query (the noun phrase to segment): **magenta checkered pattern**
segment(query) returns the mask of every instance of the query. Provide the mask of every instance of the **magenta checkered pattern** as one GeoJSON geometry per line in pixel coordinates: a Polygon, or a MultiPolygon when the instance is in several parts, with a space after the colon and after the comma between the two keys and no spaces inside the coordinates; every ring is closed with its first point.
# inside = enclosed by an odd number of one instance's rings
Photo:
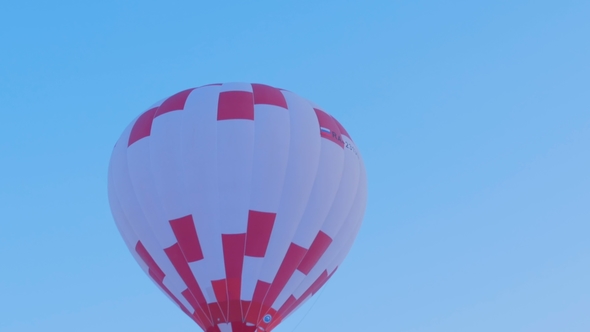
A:
{"type": "Polygon", "coordinates": [[[319,107],[291,92],[260,84],[227,83],[209,85],[180,92],[150,108],[134,120],[121,136],[113,151],[109,168],[109,199],[113,215],[122,237],[139,264],[168,297],[205,331],[230,332],[270,331],[324,285],[337,269],[350,249],[362,222],[366,201],[366,177],[363,162],[351,137],[339,122],[319,107]]]}

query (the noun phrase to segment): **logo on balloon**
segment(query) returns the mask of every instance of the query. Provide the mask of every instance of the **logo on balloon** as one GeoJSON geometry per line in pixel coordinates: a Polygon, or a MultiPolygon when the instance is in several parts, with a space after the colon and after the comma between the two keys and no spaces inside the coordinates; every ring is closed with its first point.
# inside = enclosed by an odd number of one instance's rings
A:
{"type": "Polygon", "coordinates": [[[272,316],[269,314],[268,314],[263,317],[263,321],[266,323],[270,323],[272,319],[272,316]]]}

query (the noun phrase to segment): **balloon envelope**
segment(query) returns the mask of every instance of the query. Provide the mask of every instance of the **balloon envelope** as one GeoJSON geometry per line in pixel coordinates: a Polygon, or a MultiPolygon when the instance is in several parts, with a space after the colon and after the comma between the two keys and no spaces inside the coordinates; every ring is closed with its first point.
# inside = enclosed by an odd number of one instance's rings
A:
{"type": "Polygon", "coordinates": [[[133,121],[123,133],[114,148],[109,167],[108,193],[111,209],[118,228],[130,251],[141,267],[165,294],[205,331],[234,332],[270,331],[286,317],[319,290],[337,269],[350,249],[361,224],[366,202],[366,176],[361,157],[351,137],[337,120],[312,103],[291,92],[260,84],[228,83],[209,85],[180,92],[151,107],[133,121]]]}

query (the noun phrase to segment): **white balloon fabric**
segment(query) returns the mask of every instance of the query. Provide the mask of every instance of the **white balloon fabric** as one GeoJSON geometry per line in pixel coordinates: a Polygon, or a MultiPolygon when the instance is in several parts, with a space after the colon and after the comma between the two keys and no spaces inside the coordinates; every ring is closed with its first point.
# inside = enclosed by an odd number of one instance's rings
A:
{"type": "Polygon", "coordinates": [[[179,92],[147,110],[131,123],[115,145],[109,165],[108,194],[112,213],[122,237],[140,266],[173,302],[207,332],[249,332],[270,331],[286,317],[319,290],[338,268],[350,249],[362,222],[367,196],[365,169],[356,145],[338,121],[315,105],[291,92],[260,84],[229,83],[209,85],[179,92]]]}

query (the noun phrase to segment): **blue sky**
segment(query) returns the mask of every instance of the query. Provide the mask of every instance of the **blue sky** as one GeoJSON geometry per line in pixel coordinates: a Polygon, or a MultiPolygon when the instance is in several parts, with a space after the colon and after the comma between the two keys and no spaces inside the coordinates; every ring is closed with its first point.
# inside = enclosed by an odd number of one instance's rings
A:
{"type": "Polygon", "coordinates": [[[590,331],[590,104],[590,1],[223,1],[102,1],[5,1],[0,8],[0,101],[2,106],[0,128],[0,331],[197,331],[197,327],[168,301],[138,268],[120,238],[110,214],[106,192],[106,175],[111,149],[122,130],[138,113],[159,99],[186,88],[216,82],[239,81],[264,83],[288,89],[316,102],[339,119],[354,138],[365,159],[369,182],[369,202],[364,224],[351,254],[322,292],[274,331],[392,331],[407,332],[590,331]]]}

